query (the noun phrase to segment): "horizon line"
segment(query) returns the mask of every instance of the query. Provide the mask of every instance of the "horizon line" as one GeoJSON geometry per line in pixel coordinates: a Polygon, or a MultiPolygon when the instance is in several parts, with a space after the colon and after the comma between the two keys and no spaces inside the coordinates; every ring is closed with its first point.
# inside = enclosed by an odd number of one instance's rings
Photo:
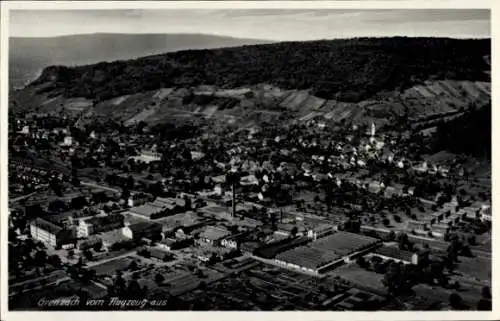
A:
{"type": "Polygon", "coordinates": [[[344,40],[362,38],[439,38],[443,39],[472,40],[477,40],[492,39],[491,35],[489,36],[463,37],[437,36],[423,36],[394,35],[388,36],[361,36],[333,38],[324,38],[301,40],[283,40],[273,39],[257,38],[239,37],[228,35],[224,35],[205,33],[130,33],[108,32],[95,32],[93,33],[80,33],[60,35],[50,36],[29,37],[19,36],[13,36],[9,35],[8,39],[51,39],[78,36],[107,35],[115,35],[144,36],[148,35],[152,36],[159,35],[194,35],[207,36],[236,39],[249,40],[279,42],[304,42],[324,40],[344,40]]]}

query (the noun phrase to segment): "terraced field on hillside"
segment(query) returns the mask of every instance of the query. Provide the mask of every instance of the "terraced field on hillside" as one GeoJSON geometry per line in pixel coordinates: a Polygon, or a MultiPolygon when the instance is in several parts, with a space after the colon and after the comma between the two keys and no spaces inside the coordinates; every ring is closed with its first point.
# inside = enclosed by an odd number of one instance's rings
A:
{"type": "Polygon", "coordinates": [[[368,123],[373,121],[380,127],[398,117],[405,116],[416,122],[425,121],[429,118],[449,117],[474,107],[489,103],[491,99],[491,84],[486,82],[458,81],[430,81],[412,87],[400,93],[395,93],[382,97],[354,103],[322,99],[311,94],[306,90],[283,90],[274,86],[264,84],[230,89],[223,89],[212,86],[200,86],[193,88],[166,88],[130,95],[118,97],[98,103],[93,106],[93,102],[83,98],[64,99],[60,97],[49,97],[38,89],[31,89],[32,100],[25,97],[14,97],[14,102],[28,110],[42,112],[58,112],[63,111],[80,114],[86,114],[87,118],[112,118],[130,125],[143,121],[149,123],[159,123],[169,121],[184,121],[192,119],[216,119],[223,122],[241,124],[258,123],[262,121],[276,121],[283,114],[304,122],[315,118],[336,123],[368,123]],[[191,100],[186,103],[186,96],[196,97],[197,95],[208,97],[215,100],[206,104],[191,100]],[[220,97],[234,101],[230,107],[222,107],[217,102],[220,97]]]}

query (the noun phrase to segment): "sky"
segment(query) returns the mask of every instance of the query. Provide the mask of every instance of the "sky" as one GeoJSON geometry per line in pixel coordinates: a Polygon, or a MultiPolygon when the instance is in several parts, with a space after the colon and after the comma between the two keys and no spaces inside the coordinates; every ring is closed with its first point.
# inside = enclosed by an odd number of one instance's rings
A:
{"type": "Polygon", "coordinates": [[[462,38],[483,38],[490,37],[490,11],[478,9],[389,9],[357,10],[335,9],[286,9],[215,9],[152,9],[114,10],[10,10],[9,32],[11,37],[48,37],[77,34],[100,33],[189,33],[206,34],[279,41],[293,41],[357,37],[410,36],[428,36],[462,38]]]}

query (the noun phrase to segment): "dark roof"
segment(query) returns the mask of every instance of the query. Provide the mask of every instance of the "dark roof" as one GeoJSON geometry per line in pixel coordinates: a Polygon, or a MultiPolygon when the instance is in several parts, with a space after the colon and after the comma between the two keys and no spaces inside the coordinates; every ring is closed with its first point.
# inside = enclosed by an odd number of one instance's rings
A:
{"type": "Polygon", "coordinates": [[[409,251],[404,250],[400,250],[399,248],[387,246],[382,246],[374,251],[373,253],[376,254],[392,258],[409,262],[411,262],[412,258],[412,257],[414,253],[409,251]]]}
{"type": "Polygon", "coordinates": [[[294,264],[308,268],[314,269],[334,261],[342,257],[331,251],[318,249],[305,246],[301,246],[285,252],[279,254],[275,257],[279,260],[294,264]]]}
{"type": "Polygon", "coordinates": [[[63,227],[57,225],[41,218],[38,218],[31,222],[31,225],[35,225],[35,226],[48,232],[53,234],[57,234],[63,231],[63,227]]]}
{"type": "Polygon", "coordinates": [[[156,223],[150,222],[137,222],[139,223],[132,224],[127,227],[134,232],[144,232],[142,231],[157,229],[161,231],[162,227],[162,225],[156,223]]]}
{"type": "Polygon", "coordinates": [[[88,224],[91,224],[95,226],[104,226],[113,224],[118,223],[123,223],[124,219],[123,215],[119,214],[112,214],[114,215],[101,216],[97,216],[90,218],[84,221],[88,224]]]}
{"type": "Polygon", "coordinates": [[[346,232],[340,231],[333,234],[320,239],[312,243],[311,247],[322,250],[326,250],[333,251],[340,255],[348,255],[355,252],[365,249],[370,246],[374,245],[380,241],[377,239],[362,235],[346,232]]]}
{"type": "Polygon", "coordinates": [[[257,249],[263,246],[263,243],[256,241],[246,241],[248,242],[243,242],[241,245],[241,247],[243,250],[252,251],[252,252],[257,249]]]}

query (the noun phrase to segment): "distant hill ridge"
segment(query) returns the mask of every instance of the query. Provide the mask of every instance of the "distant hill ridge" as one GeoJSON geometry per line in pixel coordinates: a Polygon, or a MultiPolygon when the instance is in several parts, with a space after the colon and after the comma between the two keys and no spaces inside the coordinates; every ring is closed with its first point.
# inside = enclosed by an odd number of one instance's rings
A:
{"type": "Polygon", "coordinates": [[[18,38],[14,37],[9,39],[9,63],[11,87],[19,87],[34,79],[45,67],[52,65],[64,65],[71,66],[95,63],[102,61],[110,61],[128,59],[186,49],[195,49],[214,48],[252,44],[265,43],[269,41],[200,34],[128,34],[99,33],[95,34],[86,34],[45,38],[18,38]]]}
{"type": "Polygon", "coordinates": [[[206,84],[227,88],[236,88],[240,86],[267,83],[286,89],[308,89],[315,95],[322,98],[356,102],[373,96],[379,92],[400,90],[427,80],[457,80],[490,81],[490,76],[485,72],[490,68],[484,56],[490,56],[490,39],[411,38],[394,37],[390,38],[362,38],[300,42],[286,42],[206,50],[186,50],[129,60],[74,67],[53,66],[45,69],[33,85],[45,84],[45,92],[66,97],[84,97],[101,101],[115,97],[168,87],[182,87],[206,84]]]}

